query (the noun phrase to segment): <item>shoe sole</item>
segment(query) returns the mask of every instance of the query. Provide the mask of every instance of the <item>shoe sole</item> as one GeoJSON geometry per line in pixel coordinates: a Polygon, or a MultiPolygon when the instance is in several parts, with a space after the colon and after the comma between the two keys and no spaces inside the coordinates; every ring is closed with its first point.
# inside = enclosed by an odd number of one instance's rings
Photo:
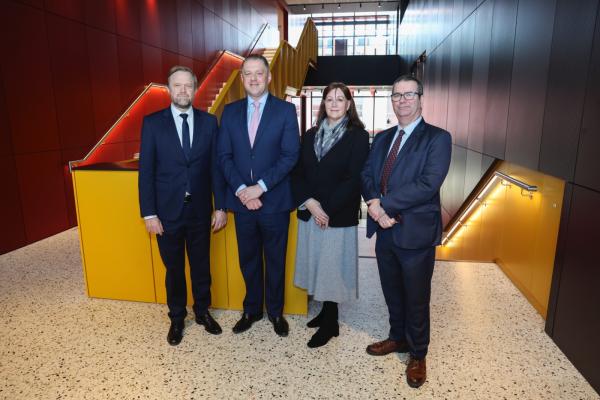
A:
{"type": "Polygon", "coordinates": [[[407,384],[412,388],[417,389],[421,387],[425,382],[425,379],[424,381],[419,383],[420,382],[412,382],[407,379],[407,384]]]}

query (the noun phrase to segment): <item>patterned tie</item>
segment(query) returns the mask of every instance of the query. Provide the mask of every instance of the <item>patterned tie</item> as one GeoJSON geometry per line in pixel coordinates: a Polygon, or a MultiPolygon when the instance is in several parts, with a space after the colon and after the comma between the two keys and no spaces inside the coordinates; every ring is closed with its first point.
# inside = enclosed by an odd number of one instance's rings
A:
{"type": "Polygon", "coordinates": [[[404,130],[400,130],[390,150],[384,163],[383,168],[380,185],[382,195],[385,195],[387,190],[387,184],[395,161],[397,157],[401,141],[404,134],[404,130]]]}
{"type": "Polygon", "coordinates": [[[182,130],[182,145],[185,158],[189,160],[189,159],[191,148],[190,134],[189,125],[187,121],[188,115],[189,114],[183,113],[179,115],[183,119],[182,130]]]}
{"type": "Polygon", "coordinates": [[[259,123],[260,115],[259,116],[260,108],[259,110],[260,104],[260,102],[254,100],[253,104],[254,108],[251,119],[248,131],[249,133],[249,138],[251,146],[252,148],[254,143],[259,123]]]}

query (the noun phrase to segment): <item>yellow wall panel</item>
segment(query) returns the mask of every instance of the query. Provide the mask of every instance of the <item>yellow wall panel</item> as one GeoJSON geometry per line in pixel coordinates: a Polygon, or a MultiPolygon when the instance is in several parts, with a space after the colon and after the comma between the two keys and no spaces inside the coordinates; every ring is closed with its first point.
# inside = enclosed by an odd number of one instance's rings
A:
{"type": "Polygon", "coordinates": [[[495,261],[542,316],[546,316],[562,202],[564,187],[564,181],[519,166],[504,162],[498,167],[499,171],[538,188],[531,198],[516,185],[497,184],[484,201],[466,222],[466,226],[459,229],[446,245],[439,247],[436,254],[439,259],[458,260],[495,261]]]}
{"type": "Polygon", "coordinates": [[[118,171],[81,171],[73,171],[77,192],[76,200],[78,211],[80,236],[89,296],[94,297],[152,302],[156,301],[149,236],[146,232],[144,223],[140,217],[137,199],[137,173],[118,171]]]}

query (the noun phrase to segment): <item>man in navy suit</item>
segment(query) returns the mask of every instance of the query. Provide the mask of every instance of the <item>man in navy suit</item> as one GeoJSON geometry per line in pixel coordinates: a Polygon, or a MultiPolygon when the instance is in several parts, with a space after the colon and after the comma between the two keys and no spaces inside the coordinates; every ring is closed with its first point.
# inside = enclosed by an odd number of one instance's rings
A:
{"type": "Polygon", "coordinates": [[[430,304],[431,282],[435,258],[435,246],[440,244],[442,228],[439,190],[447,174],[451,156],[451,135],[446,131],[426,123],[421,116],[423,100],[423,86],[419,80],[409,75],[403,75],[394,82],[391,98],[394,111],[398,119],[398,125],[377,134],[372,144],[371,151],[362,171],[362,192],[368,206],[367,236],[371,237],[376,232],[376,255],[382,287],[389,313],[390,331],[388,339],[367,346],[367,353],[377,356],[387,355],[393,352],[409,352],[410,356],[406,371],[407,382],[412,387],[420,387],[426,380],[426,358],[430,333],[430,304]]]}
{"type": "Polygon", "coordinates": [[[218,143],[218,157],[228,188],[225,201],[226,207],[234,212],[240,265],[246,288],[242,317],[233,328],[234,333],[244,332],[263,316],[263,292],[266,299],[267,313],[276,333],[281,336],[287,336],[289,329],[288,324],[283,315],[285,263],[290,212],[294,206],[290,186],[290,172],[296,163],[299,153],[299,132],[296,113],[294,105],[279,99],[269,94],[268,87],[271,77],[267,60],[263,56],[251,55],[245,59],[240,72],[247,97],[225,106],[221,119],[221,125],[218,143]],[[263,281],[263,255],[266,262],[263,281]]]}
{"type": "Polygon", "coordinates": [[[166,269],[166,284],[167,301],[171,323],[167,338],[169,344],[176,345],[181,342],[183,334],[187,295],[185,272],[185,250],[189,259],[192,291],[194,300],[193,308],[196,322],[203,325],[210,334],[220,334],[222,330],[217,322],[213,319],[208,310],[211,298],[210,289],[210,230],[217,231],[225,226],[227,219],[224,204],[225,183],[216,162],[216,142],[218,130],[216,118],[191,106],[198,86],[197,79],[192,70],[182,66],[174,66],[168,74],[168,89],[171,99],[170,107],[147,116],[143,120],[139,167],[139,197],[141,213],[149,234],[156,234],[160,254],[166,269]],[[213,214],[212,198],[214,193],[215,210],[213,214]]]}

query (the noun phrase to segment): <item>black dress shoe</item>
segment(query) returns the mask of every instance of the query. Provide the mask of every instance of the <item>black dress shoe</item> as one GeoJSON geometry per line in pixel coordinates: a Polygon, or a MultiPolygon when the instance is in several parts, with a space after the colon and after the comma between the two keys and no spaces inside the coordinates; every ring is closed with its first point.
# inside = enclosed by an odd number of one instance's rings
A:
{"type": "Polygon", "coordinates": [[[213,335],[217,335],[222,333],[222,329],[215,319],[209,314],[208,310],[205,314],[197,316],[195,319],[197,323],[204,326],[206,331],[213,335]]]}
{"type": "Polygon", "coordinates": [[[170,345],[175,346],[179,344],[181,342],[183,334],[184,326],[184,322],[182,321],[178,321],[180,322],[171,322],[170,328],[168,333],[167,340],[170,345]]]}
{"type": "Polygon", "coordinates": [[[284,337],[288,336],[289,330],[289,326],[287,322],[283,316],[273,317],[269,316],[269,320],[273,323],[274,330],[276,334],[282,337],[284,337]]]}
{"type": "Polygon", "coordinates": [[[263,316],[262,313],[257,315],[253,316],[247,313],[243,313],[239,321],[234,325],[233,329],[233,333],[237,334],[243,332],[247,330],[251,327],[254,322],[261,320],[263,316]]]}

